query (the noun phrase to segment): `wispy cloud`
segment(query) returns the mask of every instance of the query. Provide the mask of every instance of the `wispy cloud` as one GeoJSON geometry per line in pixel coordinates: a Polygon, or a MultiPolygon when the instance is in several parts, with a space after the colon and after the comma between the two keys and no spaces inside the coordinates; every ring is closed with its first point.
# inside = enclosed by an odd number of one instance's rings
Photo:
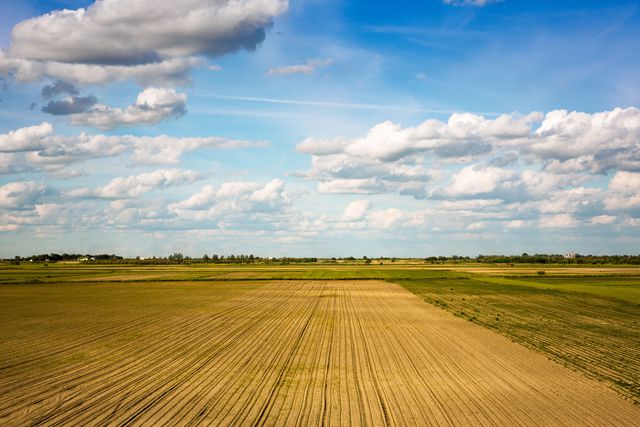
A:
{"type": "Polygon", "coordinates": [[[333,59],[312,59],[314,60],[309,60],[302,64],[287,65],[270,69],[267,73],[267,75],[282,75],[301,74],[308,75],[313,73],[317,68],[329,66],[333,63],[333,59]]]}
{"type": "MultiPolygon", "coordinates": [[[[250,96],[228,95],[213,93],[200,92],[193,95],[195,97],[199,97],[259,103],[290,105],[296,105],[316,107],[339,108],[361,110],[402,111],[407,111],[440,114],[450,114],[463,112],[461,110],[443,109],[435,109],[410,105],[377,104],[371,103],[355,103],[334,101],[312,100],[250,96]]],[[[487,116],[497,116],[501,114],[497,112],[472,112],[475,114],[479,114],[487,116]]]]}
{"type": "Polygon", "coordinates": [[[503,0],[443,0],[444,4],[455,6],[468,6],[483,7],[488,4],[501,2],[503,0]]]}

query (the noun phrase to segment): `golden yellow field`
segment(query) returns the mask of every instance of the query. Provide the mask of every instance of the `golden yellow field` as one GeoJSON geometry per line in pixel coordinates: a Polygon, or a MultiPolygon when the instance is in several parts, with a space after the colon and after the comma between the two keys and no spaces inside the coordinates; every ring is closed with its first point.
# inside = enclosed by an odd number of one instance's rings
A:
{"type": "Polygon", "coordinates": [[[271,281],[91,283],[3,285],[2,338],[0,361],[0,424],[5,425],[351,425],[639,425],[640,408],[608,388],[496,333],[428,304],[399,285],[380,281],[275,280],[271,281]],[[9,299],[17,309],[7,310],[9,299]]]}

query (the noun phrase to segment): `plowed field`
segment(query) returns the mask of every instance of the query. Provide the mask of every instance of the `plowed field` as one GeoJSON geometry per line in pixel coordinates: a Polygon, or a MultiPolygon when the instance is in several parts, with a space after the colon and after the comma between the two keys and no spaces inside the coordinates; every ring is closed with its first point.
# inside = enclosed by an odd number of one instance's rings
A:
{"type": "Polygon", "coordinates": [[[284,281],[253,283],[172,283],[6,286],[1,289],[0,314],[0,425],[185,425],[208,424],[231,425],[431,425],[640,425],[640,409],[609,389],[495,333],[428,304],[398,285],[377,281],[284,281]]]}

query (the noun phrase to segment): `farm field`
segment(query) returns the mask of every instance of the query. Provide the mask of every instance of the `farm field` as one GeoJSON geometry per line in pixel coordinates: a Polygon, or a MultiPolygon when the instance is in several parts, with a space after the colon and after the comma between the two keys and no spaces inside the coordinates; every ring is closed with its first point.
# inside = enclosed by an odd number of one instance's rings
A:
{"type": "MultiPolygon", "coordinates": [[[[343,266],[324,269],[316,266],[136,267],[63,265],[0,267],[0,425],[134,424],[138,425],[219,424],[285,425],[289,424],[458,425],[498,424],[541,425],[637,425],[640,418],[638,399],[639,306],[633,302],[638,282],[631,270],[585,275],[588,286],[612,289],[606,297],[571,289],[555,289],[566,282],[554,276],[535,277],[535,268],[516,278],[416,266],[343,266]],[[615,286],[627,289],[618,296],[615,286]]],[[[572,272],[570,286],[580,285],[580,278],[572,272]]]]}
{"type": "Polygon", "coordinates": [[[596,379],[605,381],[622,394],[640,404],[640,360],[637,356],[640,346],[640,312],[638,279],[605,276],[600,278],[593,277],[579,278],[525,278],[505,280],[481,277],[461,280],[397,280],[402,285],[428,302],[454,314],[502,334],[517,342],[542,353],[562,364],[596,379]]]}

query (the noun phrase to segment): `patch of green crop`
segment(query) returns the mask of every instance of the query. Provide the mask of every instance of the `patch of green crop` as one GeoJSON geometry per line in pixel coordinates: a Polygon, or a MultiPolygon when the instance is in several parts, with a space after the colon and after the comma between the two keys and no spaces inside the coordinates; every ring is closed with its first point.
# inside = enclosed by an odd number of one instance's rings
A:
{"type": "MultiPolygon", "coordinates": [[[[548,283],[538,283],[538,278],[527,280],[504,278],[475,277],[464,280],[419,279],[394,281],[433,305],[502,334],[528,347],[544,353],[551,358],[571,368],[585,373],[595,378],[608,381],[613,388],[640,404],[640,358],[636,357],[640,349],[640,305],[611,295],[618,295],[616,290],[602,293],[606,296],[599,296],[591,292],[582,292],[573,277],[573,285],[564,287],[562,279],[554,278],[548,283]]],[[[595,279],[593,284],[584,286],[598,286],[604,291],[608,285],[595,279]]],[[[625,283],[624,279],[618,278],[616,283],[625,283]]]]}
{"type": "Polygon", "coordinates": [[[512,278],[502,277],[475,276],[476,279],[487,283],[522,286],[559,291],[584,293],[602,297],[618,299],[637,304],[640,304],[640,277],[636,276],[609,276],[604,275],[600,276],[554,276],[532,277],[516,277],[512,278]]]}

